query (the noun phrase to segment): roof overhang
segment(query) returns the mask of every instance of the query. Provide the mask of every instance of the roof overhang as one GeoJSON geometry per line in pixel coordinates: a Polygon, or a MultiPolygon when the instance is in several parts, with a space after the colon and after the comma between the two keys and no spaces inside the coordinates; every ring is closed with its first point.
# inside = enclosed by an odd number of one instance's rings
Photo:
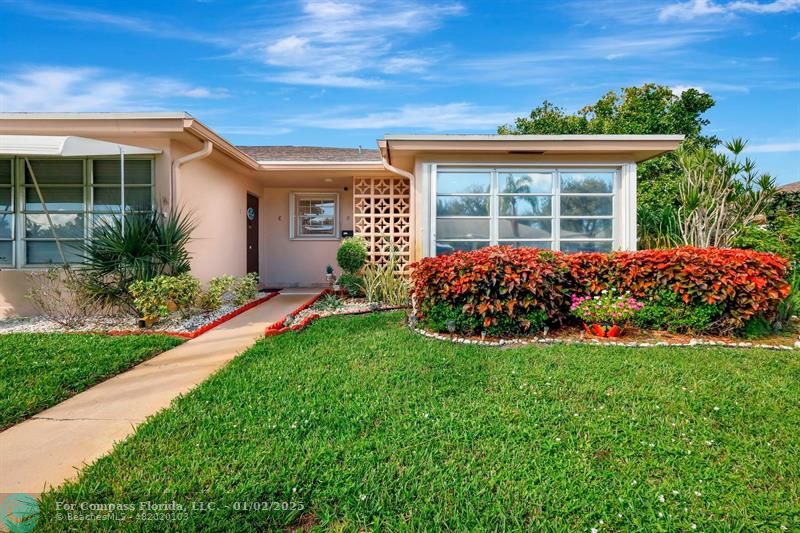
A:
{"type": "Polygon", "coordinates": [[[613,156],[622,161],[640,162],[658,156],[676,149],[684,139],[684,135],[472,135],[436,135],[388,134],[377,142],[382,155],[392,165],[412,171],[417,155],[441,155],[450,154],[457,156],[465,154],[519,159],[523,158],[544,159],[551,157],[577,155],[586,156],[613,156]]]}
{"type": "Polygon", "coordinates": [[[51,156],[72,157],[107,156],[120,155],[121,152],[127,155],[153,155],[161,153],[161,150],[116,143],[84,137],[76,136],[13,135],[0,135],[0,154],[7,155],[51,156]]]}

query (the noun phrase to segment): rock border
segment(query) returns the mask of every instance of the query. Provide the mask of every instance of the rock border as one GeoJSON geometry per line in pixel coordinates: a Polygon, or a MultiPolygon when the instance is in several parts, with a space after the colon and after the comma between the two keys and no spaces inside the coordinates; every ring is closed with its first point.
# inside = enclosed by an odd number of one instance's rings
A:
{"type": "Polygon", "coordinates": [[[800,348],[800,341],[795,341],[794,346],[756,343],[750,342],[727,342],[692,338],[688,343],[672,343],[663,341],[653,342],[640,342],[608,341],[602,342],[596,339],[590,340],[562,339],[542,337],[501,339],[495,340],[485,340],[440,334],[406,324],[410,330],[425,337],[437,340],[459,344],[497,347],[504,346],[515,346],[555,344],[627,347],[643,348],[654,347],[684,347],[713,346],[729,348],[752,348],[767,349],[779,351],[791,351],[800,348]]]}
{"type": "Polygon", "coordinates": [[[80,335],[96,335],[119,336],[148,335],[159,335],[173,337],[188,340],[193,339],[253,308],[277,296],[281,292],[277,291],[271,291],[262,297],[247,303],[212,321],[192,331],[178,331],[145,329],[127,330],[105,330],[99,329],[95,330],[75,331],[43,332],[33,332],[47,334],[54,333],[80,335]]]}

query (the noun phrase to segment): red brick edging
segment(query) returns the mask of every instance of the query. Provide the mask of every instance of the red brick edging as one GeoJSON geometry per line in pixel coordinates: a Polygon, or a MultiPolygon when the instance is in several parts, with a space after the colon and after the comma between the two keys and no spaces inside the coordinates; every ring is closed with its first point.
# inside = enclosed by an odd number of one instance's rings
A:
{"type": "MultiPolygon", "coordinates": [[[[99,333],[113,336],[134,335],[162,335],[176,337],[186,339],[193,339],[231,319],[277,296],[280,293],[276,291],[268,294],[263,297],[248,303],[193,331],[189,332],[160,331],[156,330],[113,330],[99,333]]],[[[97,332],[78,332],[92,334],[97,332]]]]}
{"type": "Polygon", "coordinates": [[[268,337],[281,334],[290,331],[296,331],[302,329],[315,319],[320,317],[318,314],[311,314],[298,323],[290,326],[283,326],[289,315],[296,315],[312,306],[321,298],[327,294],[331,293],[331,289],[325,289],[288,314],[283,316],[279,319],[268,326],[265,330],[264,336],[268,337]]]}

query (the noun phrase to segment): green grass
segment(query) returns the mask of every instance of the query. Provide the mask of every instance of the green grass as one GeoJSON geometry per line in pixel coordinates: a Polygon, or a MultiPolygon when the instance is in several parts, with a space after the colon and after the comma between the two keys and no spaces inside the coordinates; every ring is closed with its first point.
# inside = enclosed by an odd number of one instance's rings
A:
{"type": "Polygon", "coordinates": [[[139,428],[135,435],[84,472],[78,480],[44,496],[41,523],[44,530],[261,531],[303,524],[338,530],[455,530],[496,529],[691,531],[771,529],[800,527],[800,361],[795,352],[712,348],[632,348],[559,345],[504,349],[457,345],[422,338],[402,327],[400,313],[324,319],[302,332],[265,339],[186,396],[139,428]],[[67,523],[58,520],[54,502],[173,502],[187,505],[187,517],[179,522],[145,522],[130,517],[120,522],[67,523]],[[303,510],[235,511],[236,502],[302,502],[303,510]],[[191,502],[215,502],[211,511],[190,510],[191,502]]]}
{"type": "Polygon", "coordinates": [[[72,334],[0,334],[0,429],[16,423],[41,411],[156,354],[180,344],[181,340],[162,336],[115,336],[72,334]]]}

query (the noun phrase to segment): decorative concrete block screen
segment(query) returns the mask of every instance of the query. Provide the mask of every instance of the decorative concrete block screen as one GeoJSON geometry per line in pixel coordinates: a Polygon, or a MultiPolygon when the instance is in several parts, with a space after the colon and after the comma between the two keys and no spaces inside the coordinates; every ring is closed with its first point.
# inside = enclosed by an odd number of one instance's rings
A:
{"type": "Polygon", "coordinates": [[[398,177],[365,178],[359,177],[354,178],[354,212],[354,234],[362,237],[367,241],[370,262],[384,263],[394,251],[403,266],[410,261],[411,241],[410,212],[410,189],[408,180],[398,177]]]}

